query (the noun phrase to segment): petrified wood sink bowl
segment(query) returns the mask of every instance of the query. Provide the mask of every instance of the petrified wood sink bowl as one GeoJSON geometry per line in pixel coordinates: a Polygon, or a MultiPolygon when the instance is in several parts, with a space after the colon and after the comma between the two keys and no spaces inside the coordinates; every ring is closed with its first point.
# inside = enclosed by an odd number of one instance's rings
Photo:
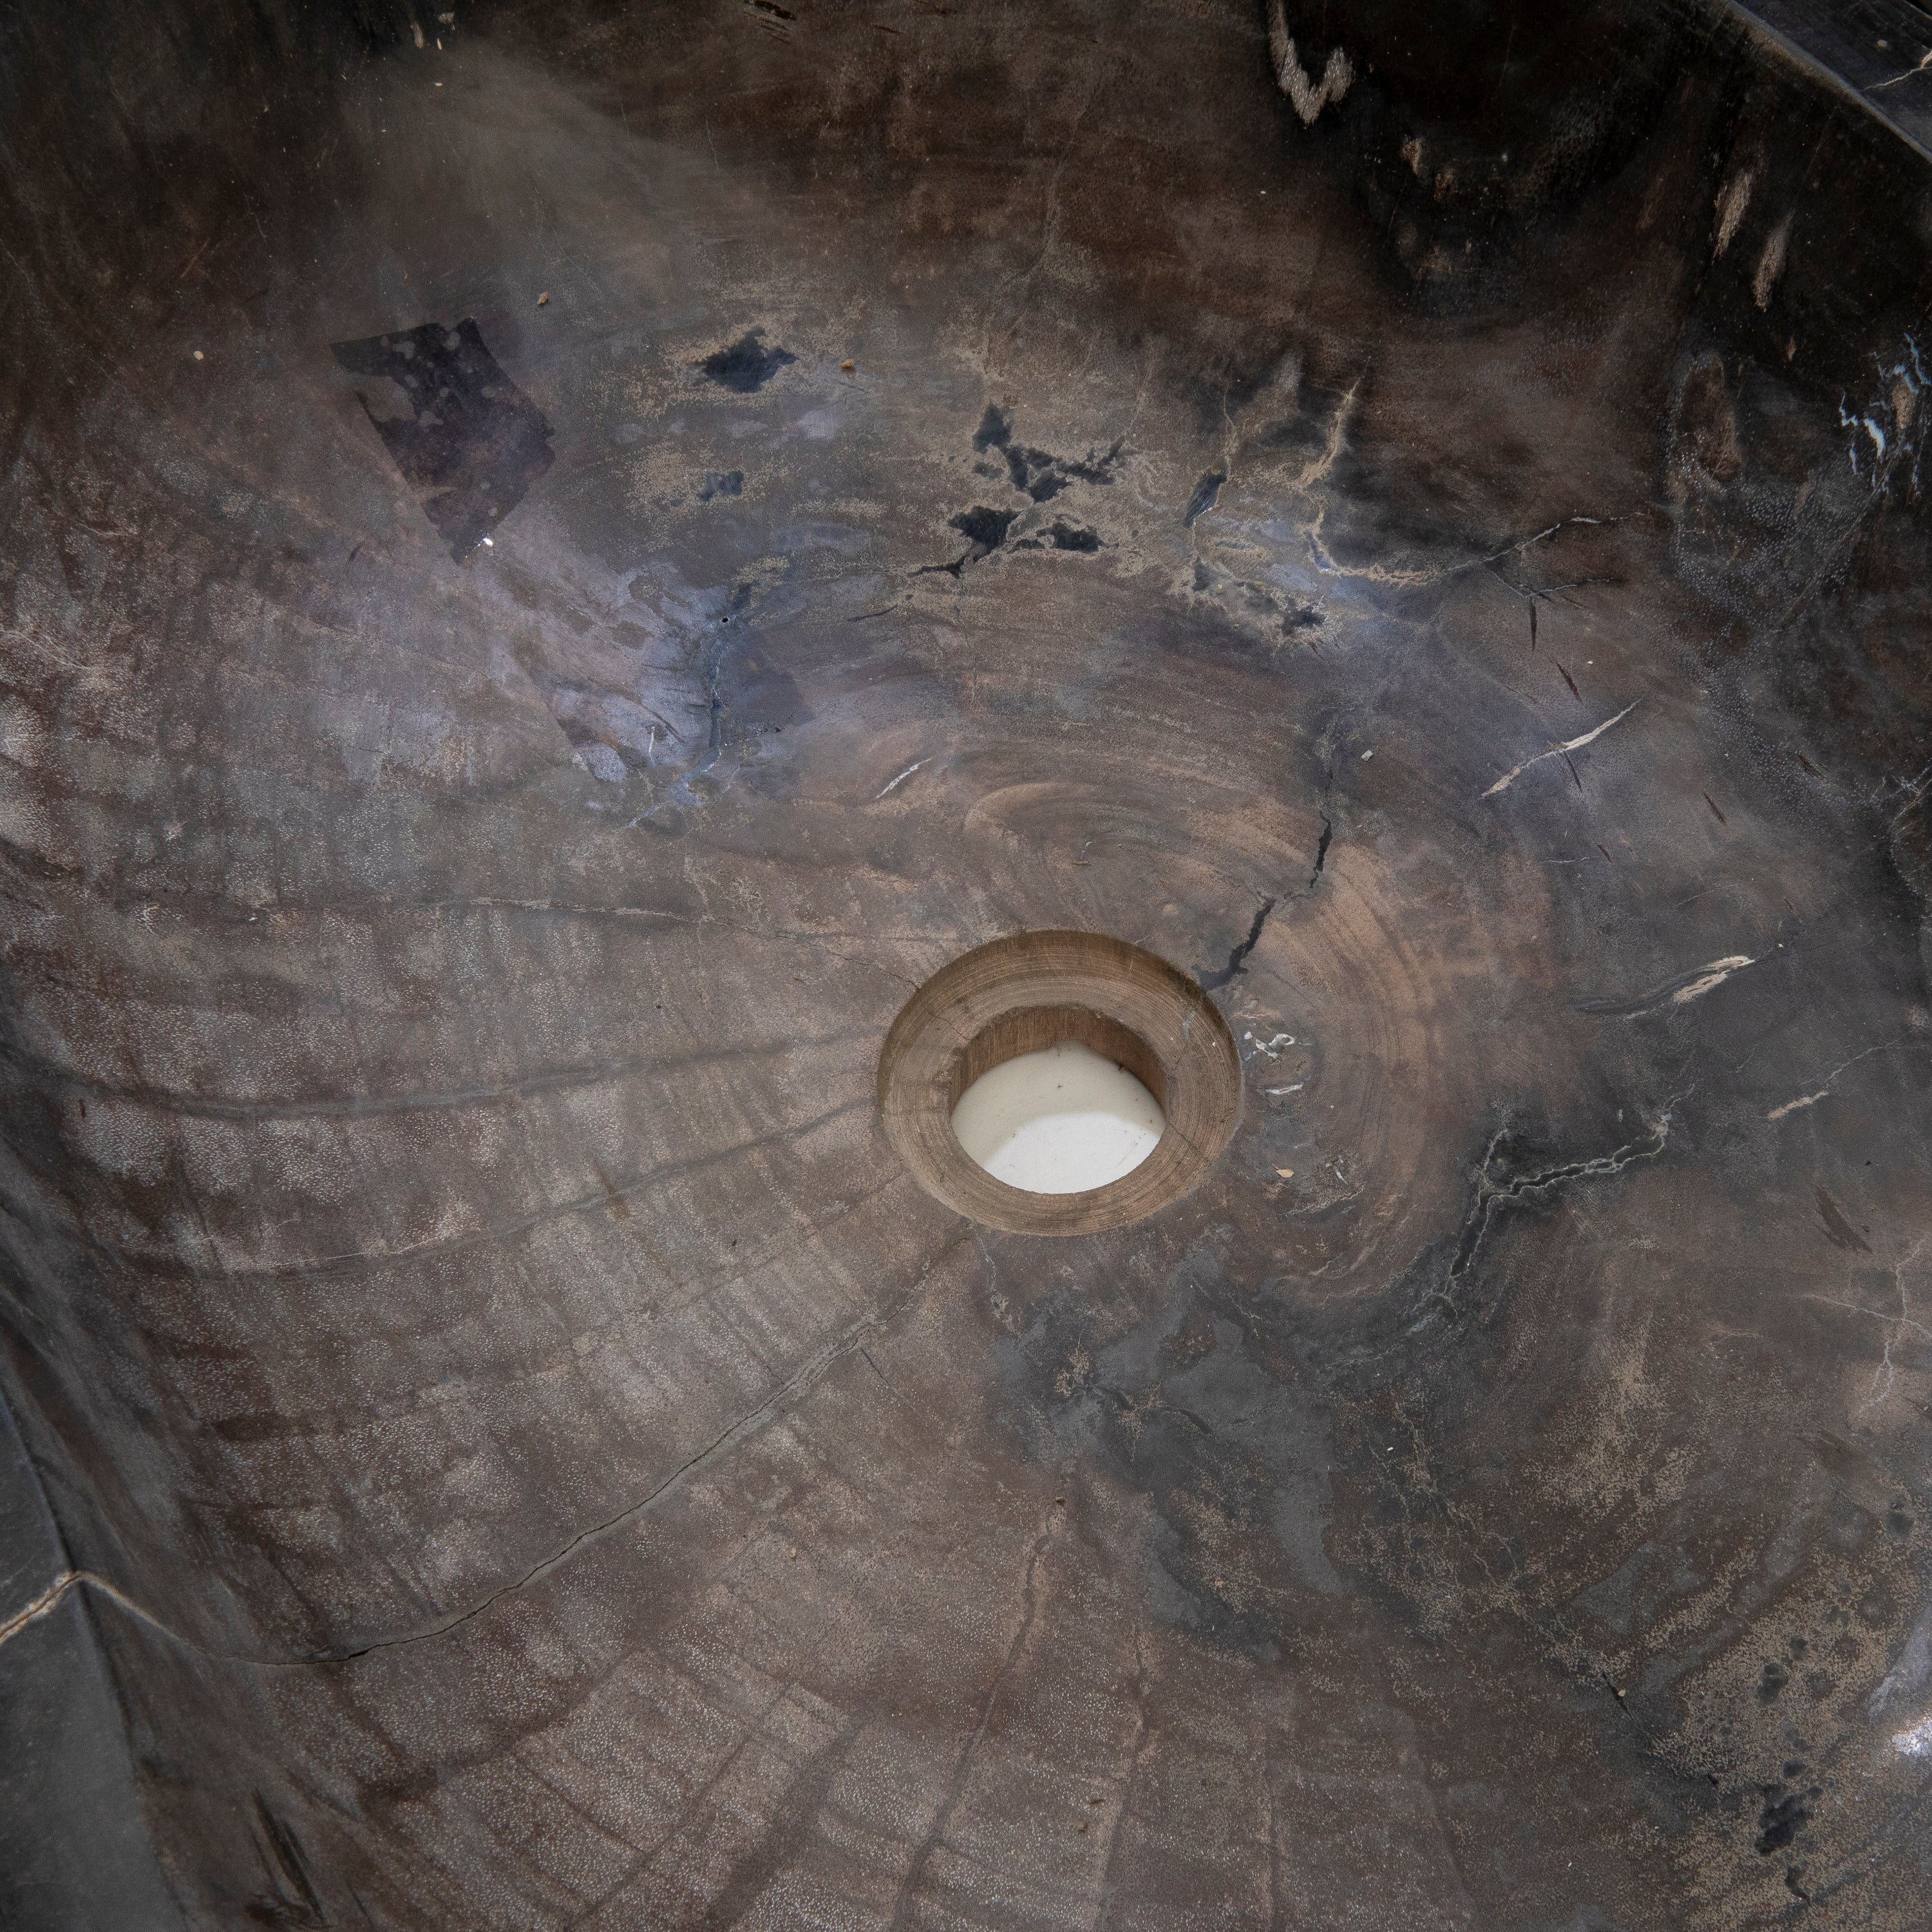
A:
{"type": "Polygon", "coordinates": [[[1911,7],[1324,7],[1214,0],[429,5],[145,3],[11,8],[0,52],[6,136],[0,826],[5,1478],[0,1505],[0,1920],[26,1928],[1569,1928],[1922,1927],[1932,1889],[1932,1039],[1924,954],[1928,855],[1927,23],[1911,7]],[[943,1098],[1036,1024],[947,1006],[953,964],[1005,940],[1046,962],[1021,996],[1177,1081],[1208,1030],[1184,1169],[1081,1222],[1033,1226],[946,1167],[943,1098]],[[903,1059],[887,1041],[904,1012],[955,1027],[903,1059]],[[1066,982],[1135,948],[1142,979],[1066,982]]]}

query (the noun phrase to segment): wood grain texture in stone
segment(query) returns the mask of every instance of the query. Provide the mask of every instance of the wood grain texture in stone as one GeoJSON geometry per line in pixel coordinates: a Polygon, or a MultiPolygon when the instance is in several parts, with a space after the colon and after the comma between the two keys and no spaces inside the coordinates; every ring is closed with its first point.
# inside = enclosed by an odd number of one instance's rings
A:
{"type": "Polygon", "coordinates": [[[0,38],[0,1376],[22,1444],[1,1494],[27,1556],[2,1557],[0,1916],[31,1928],[1481,1928],[1483,1932],[1916,1932],[1932,1896],[1932,178],[1923,154],[1740,13],[1702,0],[14,4],[0,38]],[[1238,1114],[1190,1186],[1074,1234],[934,1197],[877,1082],[894,1022],[949,967],[1015,934],[1081,932],[1138,949],[1208,1003],[1238,1114]],[[468,442],[338,344],[472,340],[468,442]]]}

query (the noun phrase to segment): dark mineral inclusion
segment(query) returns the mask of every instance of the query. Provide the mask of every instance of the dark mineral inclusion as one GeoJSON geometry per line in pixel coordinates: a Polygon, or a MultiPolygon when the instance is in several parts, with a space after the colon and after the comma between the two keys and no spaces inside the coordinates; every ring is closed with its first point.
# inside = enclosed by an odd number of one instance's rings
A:
{"type": "Polygon", "coordinates": [[[502,370],[484,343],[475,321],[467,317],[452,327],[431,322],[408,331],[333,344],[336,361],[350,374],[392,380],[405,392],[413,413],[410,418],[380,416],[364,396],[364,406],[403,476],[422,496],[424,510],[460,563],[519,502],[554,461],[549,422],[502,370]]]}

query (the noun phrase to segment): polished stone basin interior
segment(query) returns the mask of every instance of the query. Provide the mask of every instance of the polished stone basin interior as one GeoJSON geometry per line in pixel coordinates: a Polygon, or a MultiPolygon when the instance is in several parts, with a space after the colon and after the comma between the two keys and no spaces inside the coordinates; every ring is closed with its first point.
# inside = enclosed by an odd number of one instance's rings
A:
{"type": "MultiPolygon", "coordinates": [[[[1450,1928],[1532,1932],[1924,1926],[1932,1888],[1931,663],[1924,406],[1932,352],[1932,22],[1914,5],[1137,0],[457,2],[40,1],[4,20],[0,530],[0,1921],[24,1928],[1450,1928]],[[1240,1060],[1167,1191],[1050,1226],[946,1196],[887,1130],[887,1034],[934,976],[993,940],[1094,934],[1172,969],[1180,1035],[1123,1010],[1159,1086],[1211,1034],[1240,1060]]],[[[953,1055],[911,1096],[940,1123],[953,1055]]]]}

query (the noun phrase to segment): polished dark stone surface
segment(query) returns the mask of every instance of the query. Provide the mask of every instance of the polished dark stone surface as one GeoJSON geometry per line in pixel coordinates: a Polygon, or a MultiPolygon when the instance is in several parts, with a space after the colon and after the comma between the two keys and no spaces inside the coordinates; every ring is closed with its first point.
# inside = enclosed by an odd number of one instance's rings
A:
{"type": "Polygon", "coordinates": [[[1932,17],[1917,0],[1851,0],[1828,9],[1799,0],[1747,0],[1742,10],[1770,32],[1777,46],[1804,66],[1811,80],[1827,89],[1844,89],[1928,158],[1932,158],[1932,17]]]}
{"type": "Polygon", "coordinates": [[[909,8],[752,4],[280,9],[15,9],[4,47],[0,982],[5,1393],[32,1463],[13,1472],[0,1662],[32,1826],[0,1831],[7,1910],[27,1927],[1024,1927],[1918,1928],[1932,1894],[1932,1034],[1924,380],[1932,188],[1904,98],[1716,7],[1258,8],[1234,0],[909,8]],[[1056,1240],[977,1229],[914,1187],[881,1131],[872,1080],[886,1028],[920,981],[1002,933],[1051,926],[1130,940],[1210,986],[1249,1060],[1242,1124],[1198,1190],[1135,1227],[1056,1240]],[[386,386],[381,344],[429,330],[462,379],[448,399],[386,386]]]}

